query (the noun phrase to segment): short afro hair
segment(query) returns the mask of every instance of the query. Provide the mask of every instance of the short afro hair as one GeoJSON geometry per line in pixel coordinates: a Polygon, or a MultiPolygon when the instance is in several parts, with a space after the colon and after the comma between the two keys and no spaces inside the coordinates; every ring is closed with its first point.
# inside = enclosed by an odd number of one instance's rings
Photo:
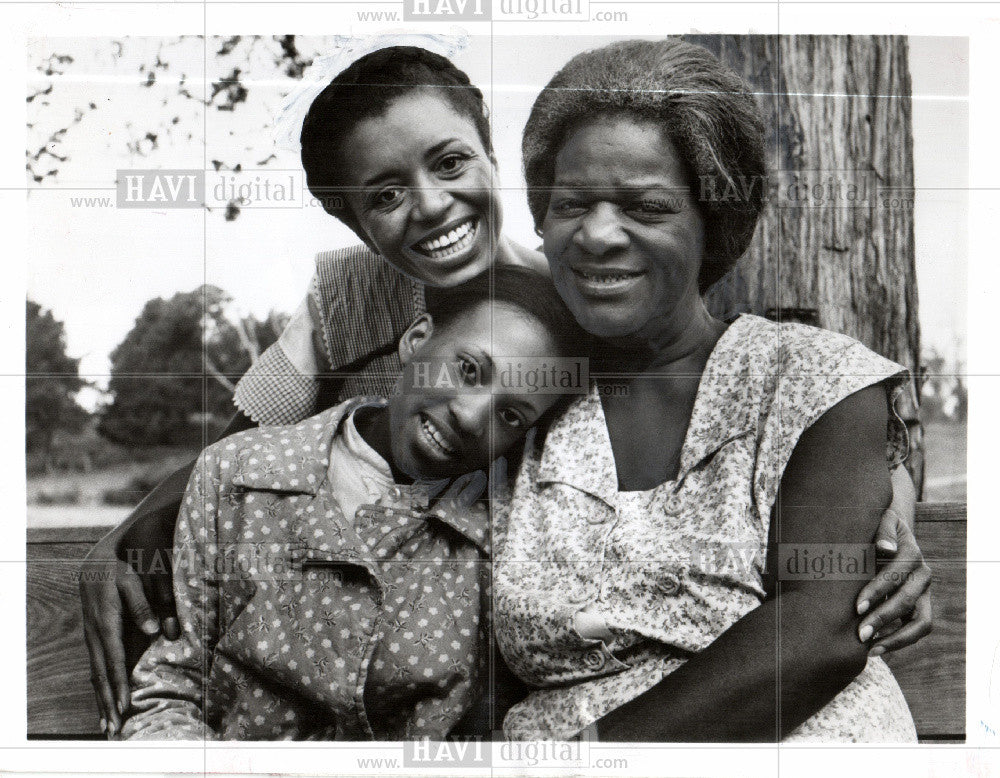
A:
{"type": "Polygon", "coordinates": [[[462,284],[447,289],[427,288],[427,309],[437,326],[446,329],[459,321],[461,316],[484,302],[507,304],[542,324],[555,343],[559,357],[569,358],[588,354],[592,339],[578,324],[558,292],[551,278],[534,270],[519,266],[498,263],[462,284]]]}
{"type": "Polygon", "coordinates": [[[766,163],[763,120],[753,94],[743,80],[704,48],[674,38],[657,41],[623,41],[577,55],[553,77],[535,101],[523,137],[522,149],[529,205],[537,229],[541,227],[547,211],[557,153],[572,132],[596,117],[626,115],[657,123],[672,143],[686,168],[688,182],[705,223],[705,250],[698,283],[702,293],[729,271],[748,247],[764,204],[766,163]],[[703,184],[710,184],[715,192],[725,191],[728,197],[702,198],[703,184]]]}
{"type": "Polygon", "coordinates": [[[302,163],[308,188],[326,210],[360,234],[357,222],[346,203],[342,190],[342,172],[338,168],[339,152],[347,137],[362,121],[382,115],[395,100],[416,91],[427,90],[442,97],[459,113],[472,122],[487,154],[493,156],[488,111],[481,91],[471,83],[469,77],[446,58],[423,48],[410,46],[395,46],[377,50],[358,59],[334,78],[312,102],[304,120],[300,138],[302,163]]]}

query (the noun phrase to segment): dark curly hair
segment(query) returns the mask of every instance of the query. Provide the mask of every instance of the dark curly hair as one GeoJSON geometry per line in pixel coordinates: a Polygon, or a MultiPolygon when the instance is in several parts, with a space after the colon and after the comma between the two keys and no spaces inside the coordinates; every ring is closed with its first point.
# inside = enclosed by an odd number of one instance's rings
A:
{"type": "MultiPolygon", "coordinates": [[[[469,280],[451,288],[427,288],[427,309],[433,318],[436,331],[445,331],[454,326],[462,326],[462,316],[482,303],[504,303],[519,310],[522,314],[539,322],[553,339],[556,353],[552,357],[571,359],[591,354],[596,346],[594,338],[582,329],[558,292],[551,278],[529,268],[506,264],[497,264],[469,280]]],[[[543,429],[556,418],[578,394],[579,386],[567,390],[551,408],[536,421],[536,425],[543,429]]],[[[507,458],[516,461],[521,454],[508,451],[507,458]]]]}
{"type": "Polygon", "coordinates": [[[688,182],[705,223],[705,249],[698,285],[703,293],[733,267],[749,245],[764,203],[766,166],[763,123],[758,106],[746,83],[704,48],[675,39],[657,41],[624,41],[577,55],[554,76],[535,101],[523,137],[522,150],[530,209],[537,228],[541,226],[547,210],[556,154],[571,132],[596,117],[623,114],[659,123],[686,167],[688,182]],[[749,195],[710,199],[701,197],[702,184],[712,182],[719,193],[736,183],[735,192],[744,192],[741,182],[754,182],[749,195]]]}
{"type": "Polygon", "coordinates": [[[467,75],[446,58],[425,49],[409,46],[396,46],[377,50],[362,57],[336,76],[312,102],[304,120],[300,138],[302,163],[308,188],[327,210],[358,233],[359,229],[340,188],[342,175],[338,168],[339,150],[345,139],[360,122],[383,114],[393,101],[416,90],[433,90],[447,100],[456,111],[472,121],[487,153],[493,156],[488,113],[481,90],[472,85],[467,75]]]}
{"type": "Polygon", "coordinates": [[[578,324],[558,292],[551,278],[529,268],[506,264],[496,264],[489,269],[455,287],[440,289],[428,287],[427,308],[437,326],[447,328],[456,322],[461,315],[483,302],[506,303],[541,322],[556,343],[558,353],[554,356],[573,357],[588,353],[592,339],[578,324]]]}

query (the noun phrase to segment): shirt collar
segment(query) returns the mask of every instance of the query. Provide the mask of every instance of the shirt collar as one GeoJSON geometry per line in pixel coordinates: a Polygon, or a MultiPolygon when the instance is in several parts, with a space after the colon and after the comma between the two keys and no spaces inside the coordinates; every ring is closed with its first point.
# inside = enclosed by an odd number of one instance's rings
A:
{"type": "Polygon", "coordinates": [[[452,498],[443,498],[435,501],[428,507],[426,516],[437,519],[446,524],[479,547],[488,557],[491,553],[489,512],[485,504],[477,502],[467,506],[463,501],[452,498]]]}
{"type": "Polygon", "coordinates": [[[589,393],[577,400],[551,424],[545,437],[537,477],[540,482],[561,482],[592,495],[615,507],[618,488],[615,463],[599,393],[596,385],[592,385],[589,393]]]}
{"type": "Polygon", "coordinates": [[[263,427],[242,434],[252,436],[246,443],[253,443],[239,450],[237,469],[232,479],[232,485],[249,489],[316,495],[327,474],[331,444],[339,426],[346,416],[361,406],[386,403],[381,398],[360,397],[349,400],[291,427],[263,427]]]}
{"type": "Polygon", "coordinates": [[[375,356],[392,354],[401,335],[417,316],[426,310],[424,285],[398,271],[381,257],[361,245],[344,249],[322,252],[317,257],[316,282],[312,290],[313,300],[321,326],[329,368],[334,371],[356,365],[361,369],[375,356]]]}
{"type": "MultiPolygon", "coordinates": [[[[292,427],[284,428],[260,428],[245,434],[253,435],[252,444],[238,452],[238,467],[232,479],[232,485],[246,489],[299,494],[318,495],[328,472],[331,445],[339,427],[352,412],[365,405],[386,404],[384,399],[358,396],[292,427]]],[[[408,485],[394,484],[378,502],[384,507],[415,510],[423,516],[436,519],[446,524],[489,554],[490,550],[488,509],[478,502],[468,506],[465,501],[449,497],[434,499],[433,495],[445,489],[447,482],[422,482],[408,485]]]]}
{"type": "Polygon", "coordinates": [[[716,344],[703,371],[682,452],[677,480],[678,485],[688,472],[728,442],[743,435],[755,427],[755,404],[752,398],[760,396],[759,387],[770,366],[754,366],[747,331],[760,321],[758,317],[741,315],[729,325],[716,344]]]}
{"type": "Polygon", "coordinates": [[[435,519],[446,524],[483,550],[486,554],[490,554],[489,521],[489,511],[485,504],[479,501],[470,504],[465,500],[448,496],[434,497],[447,489],[451,482],[447,479],[442,481],[420,482],[408,485],[394,484],[378,502],[380,506],[388,508],[413,511],[425,519],[435,519]]]}
{"type": "MultiPolygon", "coordinates": [[[[743,346],[743,332],[755,317],[741,316],[727,328],[711,353],[702,376],[682,450],[680,466],[675,483],[678,487],[690,471],[726,443],[744,434],[754,427],[753,404],[754,386],[763,380],[763,372],[751,370],[751,356],[743,346]]],[[[539,463],[538,480],[565,483],[600,499],[612,507],[616,507],[618,488],[616,466],[598,389],[593,384],[588,395],[576,401],[549,428],[539,463]]]]}

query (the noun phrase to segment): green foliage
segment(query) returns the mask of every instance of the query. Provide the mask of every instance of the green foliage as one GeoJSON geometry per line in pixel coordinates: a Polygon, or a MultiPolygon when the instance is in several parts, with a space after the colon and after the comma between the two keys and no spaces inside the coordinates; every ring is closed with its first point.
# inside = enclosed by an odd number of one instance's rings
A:
{"type": "Polygon", "coordinates": [[[76,431],[81,429],[87,418],[87,412],[76,403],[75,394],[87,383],[79,377],[79,359],[70,358],[66,353],[64,324],[53,317],[52,313],[29,299],[26,308],[26,449],[30,457],[40,462],[43,470],[48,464],[54,439],[58,431],[76,431]]]}
{"type": "Polygon", "coordinates": [[[263,324],[252,319],[235,324],[227,319],[224,311],[231,298],[215,286],[205,285],[194,291],[175,294],[171,299],[150,299],[121,344],[111,354],[111,377],[108,388],[114,399],[102,409],[98,431],[109,440],[124,444],[149,445],[203,444],[217,437],[233,412],[231,397],[234,385],[260,350],[275,339],[280,329],[280,317],[273,317],[263,324]]]}
{"type": "Polygon", "coordinates": [[[120,488],[114,488],[105,490],[102,495],[102,502],[107,505],[124,506],[132,506],[136,505],[159,484],[175,470],[173,462],[168,460],[142,469],[139,473],[130,478],[127,484],[120,488]]]}
{"type": "Polygon", "coordinates": [[[82,491],[79,485],[68,485],[68,486],[48,488],[39,490],[35,497],[35,503],[39,505],[77,505],[81,503],[82,497],[82,491]]]}
{"type": "Polygon", "coordinates": [[[962,370],[953,367],[949,369],[944,358],[932,348],[924,357],[921,373],[920,417],[923,422],[963,422],[967,421],[968,399],[968,391],[963,378],[962,370]]]}

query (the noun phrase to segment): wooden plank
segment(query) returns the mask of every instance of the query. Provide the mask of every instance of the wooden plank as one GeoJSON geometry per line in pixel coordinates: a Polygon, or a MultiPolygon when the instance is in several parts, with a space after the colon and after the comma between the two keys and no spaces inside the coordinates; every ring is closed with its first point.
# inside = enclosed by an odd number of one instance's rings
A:
{"type": "Polygon", "coordinates": [[[967,518],[967,508],[965,503],[942,503],[918,503],[915,514],[917,523],[932,521],[941,521],[966,522],[967,518]]]}
{"type": "Polygon", "coordinates": [[[30,544],[28,548],[27,580],[27,714],[28,735],[85,735],[99,733],[99,717],[89,677],[89,661],[83,638],[82,620],[78,591],[79,560],[86,554],[91,544],[30,544]]]}
{"type": "Polygon", "coordinates": [[[35,544],[58,543],[81,543],[89,546],[95,543],[113,528],[105,526],[82,526],[78,527],[65,527],[57,528],[49,527],[27,528],[27,541],[28,545],[35,544]]]}
{"type": "Polygon", "coordinates": [[[919,643],[886,656],[886,660],[892,669],[908,701],[921,737],[965,739],[966,588],[966,542],[965,525],[950,518],[939,521],[920,521],[917,530],[918,538],[933,573],[932,593],[934,632],[919,643]]]}

